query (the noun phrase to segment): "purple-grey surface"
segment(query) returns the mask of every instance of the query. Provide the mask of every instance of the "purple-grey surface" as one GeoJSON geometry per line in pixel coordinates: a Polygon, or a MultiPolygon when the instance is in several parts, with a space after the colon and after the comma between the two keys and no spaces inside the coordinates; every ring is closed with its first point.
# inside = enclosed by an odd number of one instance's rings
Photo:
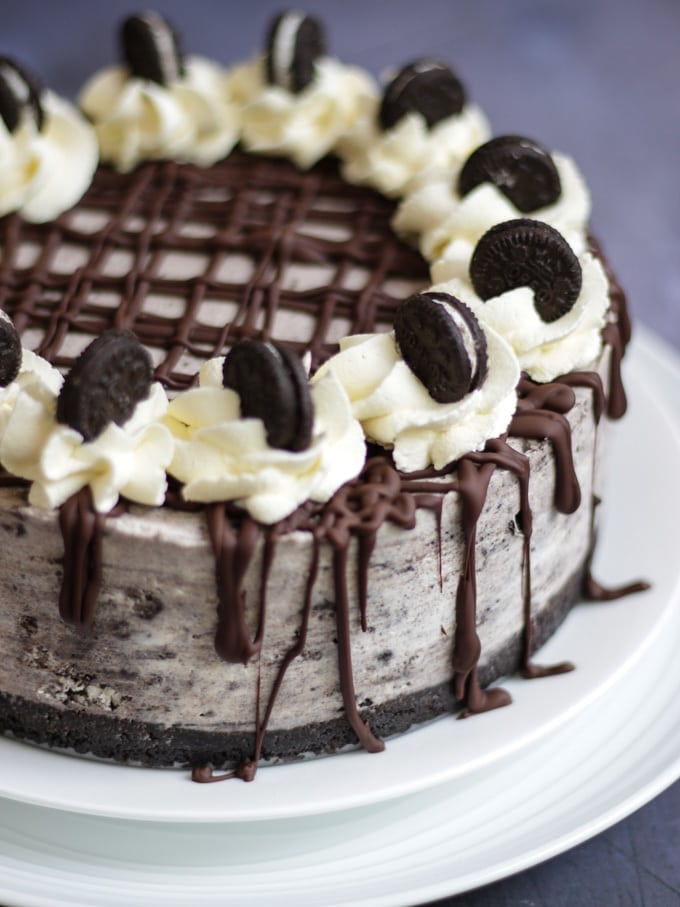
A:
{"type": "MultiPolygon", "coordinates": [[[[680,2],[676,0],[493,0],[392,0],[383,3],[354,0],[305,0],[304,8],[323,17],[335,55],[364,66],[376,74],[420,56],[435,55],[449,63],[466,83],[470,96],[484,108],[496,134],[512,132],[528,135],[575,157],[590,186],[593,200],[593,226],[629,294],[633,316],[680,349],[680,51],[680,2]]],[[[460,907],[594,907],[669,907],[680,904],[680,782],[620,824],[553,860],[480,890],[438,903],[460,907]]],[[[33,68],[54,90],[73,97],[89,74],[118,57],[114,30],[123,15],[145,8],[122,0],[74,0],[48,4],[40,0],[3,0],[0,52],[12,54],[33,68]]],[[[243,59],[260,47],[266,21],[285,4],[274,0],[251,2],[156,0],[155,8],[171,17],[183,34],[185,49],[226,63],[243,59]]]]}

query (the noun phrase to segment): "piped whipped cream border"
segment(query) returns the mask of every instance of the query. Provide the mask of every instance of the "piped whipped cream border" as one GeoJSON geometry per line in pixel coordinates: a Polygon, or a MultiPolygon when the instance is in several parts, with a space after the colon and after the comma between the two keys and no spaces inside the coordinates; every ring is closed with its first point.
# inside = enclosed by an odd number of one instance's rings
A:
{"type": "Polygon", "coordinates": [[[33,117],[26,110],[16,129],[11,134],[0,117],[0,217],[17,211],[29,222],[43,223],[53,220],[78,202],[90,186],[99,161],[99,151],[96,135],[91,125],[74,105],[48,90],[41,95],[41,104],[45,113],[42,129],[38,129],[33,117]]]}
{"type": "MultiPolygon", "coordinates": [[[[455,179],[464,159],[489,137],[489,126],[481,110],[468,103],[461,113],[428,130],[422,117],[411,114],[381,135],[376,127],[380,93],[370,74],[326,56],[317,61],[317,80],[298,95],[265,83],[262,56],[226,69],[200,58],[187,57],[186,75],[166,88],[128,75],[122,67],[110,67],[92,76],[81,93],[81,102],[93,120],[103,156],[125,172],[144,160],[170,157],[207,166],[228,154],[239,141],[252,153],[284,155],[304,169],[331,152],[340,157],[342,173],[348,182],[369,185],[386,195],[402,199],[392,226],[407,240],[418,245],[432,267],[433,289],[454,294],[472,308],[490,338],[490,356],[499,355],[503,365],[494,386],[500,418],[473,419],[476,435],[464,432],[465,441],[452,439],[452,431],[428,428],[415,416],[422,442],[396,414],[370,415],[371,405],[351,403],[347,431],[354,453],[346,458],[353,473],[341,476],[315,448],[310,456],[325,464],[317,471],[327,477],[289,491],[286,506],[261,496],[247,482],[218,492],[240,502],[264,523],[282,517],[305,499],[319,500],[360,471],[357,418],[368,437],[395,450],[396,464],[407,471],[434,463],[437,469],[503,432],[511,416],[520,366],[539,382],[593,362],[601,348],[601,332],[608,306],[607,281],[600,263],[585,250],[590,201],[583,179],[570,158],[553,153],[563,186],[562,196],[551,209],[534,213],[564,232],[584,266],[583,290],[574,309],[553,326],[538,325],[530,289],[524,288],[483,304],[475,295],[465,274],[474,243],[491,225],[518,215],[498,189],[485,183],[462,201],[455,196],[455,179]],[[390,424],[390,438],[374,426],[390,424]]],[[[180,394],[167,413],[156,407],[152,422],[168,430],[171,442],[159,436],[157,461],[185,483],[185,495],[195,500],[215,500],[217,486],[186,473],[186,445],[212,444],[209,427],[177,417],[185,402],[180,394]]],[[[398,352],[391,363],[394,336],[345,338],[340,356],[351,359],[361,347],[377,344],[391,369],[399,373],[398,352]]],[[[312,379],[314,394],[323,386],[326,400],[345,392],[330,365],[312,379]]],[[[57,496],[39,490],[45,486],[37,465],[29,471],[37,489],[33,496],[56,507],[57,496]]],[[[43,418],[56,391],[38,382],[43,418]]],[[[114,494],[101,491],[97,509],[108,506],[114,494]]],[[[429,421],[445,424],[449,417],[437,412],[429,421]]],[[[161,503],[161,485],[157,487],[150,504],[161,503]]],[[[480,393],[482,411],[488,416],[489,401],[480,393]]],[[[471,403],[467,401],[456,409],[457,419],[471,403]]]]}

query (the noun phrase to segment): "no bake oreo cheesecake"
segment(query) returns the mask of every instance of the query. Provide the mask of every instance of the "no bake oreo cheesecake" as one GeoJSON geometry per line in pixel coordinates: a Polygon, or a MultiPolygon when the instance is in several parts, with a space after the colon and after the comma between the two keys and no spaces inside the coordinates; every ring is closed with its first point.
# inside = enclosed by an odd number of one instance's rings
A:
{"type": "Polygon", "coordinates": [[[229,69],[183,53],[177,33],[157,14],[130,17],[122,28],[122,64],[97,73],[82,90],[79,109],[48,94],[15,60],[0,61],[0,148],[15,169],[0,179],[0,357],[0,729],[30,741],[135,764],[192,766],[195,780],[211,780],[217,768],[251,779],[259,762],[287,760],[359,745],[377,753],[389,736],[457,708],[471,713],[507,704],[507,694],[490,683],[518,669],[528,676],[567,670],[569,665],[538,666],[531,656],[588,588],[600,485],[603,424],[626,410],[618,366],[630,332],[623,294],[588,235],[589,196],[574,164],[524,136],[494,137],[456,75],[438,60],[408,64],[382,89],[369,74],[331,58],[321,23],[292,10],[271,23],[261,55],[229,69]]]}

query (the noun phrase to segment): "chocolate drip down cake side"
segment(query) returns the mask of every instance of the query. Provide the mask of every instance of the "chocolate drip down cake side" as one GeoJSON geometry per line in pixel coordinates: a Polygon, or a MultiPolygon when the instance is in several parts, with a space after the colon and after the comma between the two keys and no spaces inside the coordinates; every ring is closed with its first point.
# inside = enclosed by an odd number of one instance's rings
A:
{"type": "Polygon", "coordinates": [[[571,665],[541,665],[532,656],[580,598],[640,589],[603,590],[589,576],[603,473],[603,430],[627,408],[619,367],[630,333],[624,296],[588,230],[589,195],[574,161],[522,135],[496,136],[450,66],[425,58],[402,68],[386,86],[330,55],[322,24],[290,10],[271,22],[260,54],[230,67],[184,53],[178,33],[156,13],[130,16],[119,31],[121,62],[93,75],[74,104],[53,94],[16,60],[0,58],[0,147],[7,162],[0,189],[0,730],[31,742],[124,762],[192,768],[194,780],[254,776],[257,765],[359,747],[378,753],[385,739],[442,714],[490,710],[510,702],[497,680],[518,670],[528,678],[569,670],[571,665]]]}

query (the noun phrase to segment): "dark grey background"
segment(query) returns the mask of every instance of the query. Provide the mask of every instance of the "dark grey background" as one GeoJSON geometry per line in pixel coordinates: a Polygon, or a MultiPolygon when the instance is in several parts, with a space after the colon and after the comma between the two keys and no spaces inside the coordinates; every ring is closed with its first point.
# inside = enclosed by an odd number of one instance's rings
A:
{"type": "MultiPolygon", "coordinates": [[[[680,349],[680,0],[398,0],[306,0],[302,6],[324,18],[334,54],[377,74],[422,55],[436,55],[448,62],[465,82],[470,96],[486,110],[495,133],[521,133],[575,156],[590,186],[593,200],[593,226],[628,292],[633,316],[680,349]]],[[[482,890],[439,903],[461,907],[673,907],[680,904],[680,782],[626,821],[558,858],[482,890]]],[[[117,59],[115,28],[123,15],[146,7],[116,0],[71,0],[50,4],[36,0],[2,0],[0,52],[14,55],[34,69],[54,89],[73,98],[86,78],[95,70],[117,59]]],[[[184,35],[185,49],[227,63],[243,59],[260,47],[266,21],[286,3],[265,1],[247,2],[159,0],[149,5],[170,16],[184,35]]]]}

